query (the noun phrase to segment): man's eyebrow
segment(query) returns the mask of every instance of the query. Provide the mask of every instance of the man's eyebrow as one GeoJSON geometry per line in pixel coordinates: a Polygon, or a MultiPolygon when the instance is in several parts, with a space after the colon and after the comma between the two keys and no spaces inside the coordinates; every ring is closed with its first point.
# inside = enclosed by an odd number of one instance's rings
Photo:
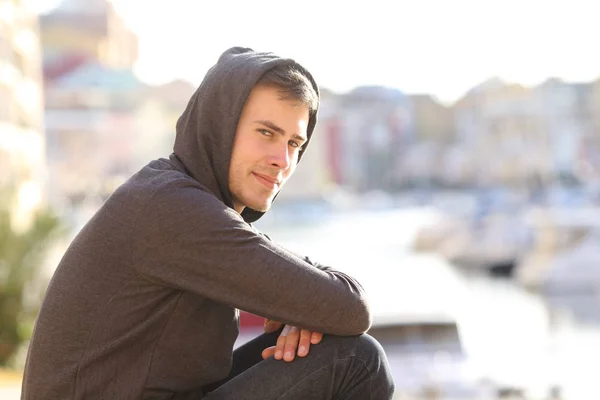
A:
{"type": "MultiPolygon", "coordinates": [[[[255,123],[258,123],[263,125],[274,131],[279,134],[283,135],[285,134],[285,130],[269,120],[256,120],[255,123]]],[[[306,138],[298,134],[295,134],[291,136],[295,139],[303,142],[307,140],[306,138]]]]}

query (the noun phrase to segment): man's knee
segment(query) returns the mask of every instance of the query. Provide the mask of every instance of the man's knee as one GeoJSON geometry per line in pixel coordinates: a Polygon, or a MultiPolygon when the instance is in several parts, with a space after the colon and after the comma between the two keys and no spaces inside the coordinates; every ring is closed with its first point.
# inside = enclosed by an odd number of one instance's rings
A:
{"type": "Polygon", "coordinates": [[[377,368],[389,369],[387,358],[385,351],[381,344],[373,337],[366,333],[356,337],[357,356],[366,360],[370,360],[377,364],[377,368]]]}
{"type": "Polygon", "coordinates": [[[392,374],[385,351],[381,344],[374,338],[368,334],[362,334],[357,336],[341,337],[331,337],[331,343],[336,349],[335,354],[341,359],[348,359],[361,360],[357,363],[352,363],[348,365],[361,365],[355,369],[357,376],[362,375],[371,382],[370,398],[383,399],[391,398],[394,391],[394,382],[392,374]]]}
{"type": "Polygon", "coordinates": [[[375,338],[368,334],[364,333],[356,337],[358,344],[359,348],[368,353],[373,355],[385,357],[385,352],[382,346],[375,338]]]}
{"type": "Polygon", "coordinates": [[[324,342],[329,342],[329,345],[335,349],[334,352],[338,357],[356,357],[363,360],[365,363],[374,364],[372,367],[389,369],[386,355],[384,350],[380,343],[374,338],[367,333],[356,336],[327,336],[324,338],[324,342]]]}

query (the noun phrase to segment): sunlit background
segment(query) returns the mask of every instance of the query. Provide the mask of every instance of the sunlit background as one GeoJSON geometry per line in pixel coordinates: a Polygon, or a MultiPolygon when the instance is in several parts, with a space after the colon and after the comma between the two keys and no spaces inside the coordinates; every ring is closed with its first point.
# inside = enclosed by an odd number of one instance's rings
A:
{"type": "MultiPolygon", "coordinates": [[[[374,318],[372,333],[385,347],[397,383],[396,399],[600,399],[595,367],[600,357],[600,63],[598,14],[593,1],[440,0],[347,2],[306,0],[301,3],[275,1],[93,0],[0,0],[0,399],[19,399],[21,372],[37,309],[54,269],[69,242],[115,188],[147,162],[171,153],[176,121],[205,72],[228,46],[244,46],[292,57],[312,71],[322,90],[320,121],[306,156],[270,211],[256,226],[285,246],[355,275],[371,293],[374,318]]],[[[259,331],[260,319],[242,312],[240,344],[259,331]]]]}

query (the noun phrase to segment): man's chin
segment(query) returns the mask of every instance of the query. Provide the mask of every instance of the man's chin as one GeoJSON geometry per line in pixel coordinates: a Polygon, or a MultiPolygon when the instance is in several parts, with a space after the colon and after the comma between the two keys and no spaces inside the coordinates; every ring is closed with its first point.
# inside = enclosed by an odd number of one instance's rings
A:
{"type": "Polygon", "coordinates": [[[271,205],[271,203],[267,204],[269,205],[261,205],[256,207],[252,207],[252,209],[254,209],[256,211],[265,213],[266,212],[270,209],[271,205]]]}
{"type": "Polygon", "coordinates": [[[270,201],[257,203],[249,207],[256,211],[261,212],[267,212],[271,207],[272,203],[272,199],[268,200],[270,201]]]}

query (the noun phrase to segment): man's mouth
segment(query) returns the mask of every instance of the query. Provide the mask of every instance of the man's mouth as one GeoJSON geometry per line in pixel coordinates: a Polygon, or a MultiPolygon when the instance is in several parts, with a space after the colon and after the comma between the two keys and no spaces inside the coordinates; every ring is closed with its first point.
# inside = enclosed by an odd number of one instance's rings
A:
{"type": "Polygon", "coordinates": [[[275,189],[280,185],[280,181],[278,179],[271,176],[254,172],[252,173],[258,181],[266,187],[270,189],[275,189]]]}

